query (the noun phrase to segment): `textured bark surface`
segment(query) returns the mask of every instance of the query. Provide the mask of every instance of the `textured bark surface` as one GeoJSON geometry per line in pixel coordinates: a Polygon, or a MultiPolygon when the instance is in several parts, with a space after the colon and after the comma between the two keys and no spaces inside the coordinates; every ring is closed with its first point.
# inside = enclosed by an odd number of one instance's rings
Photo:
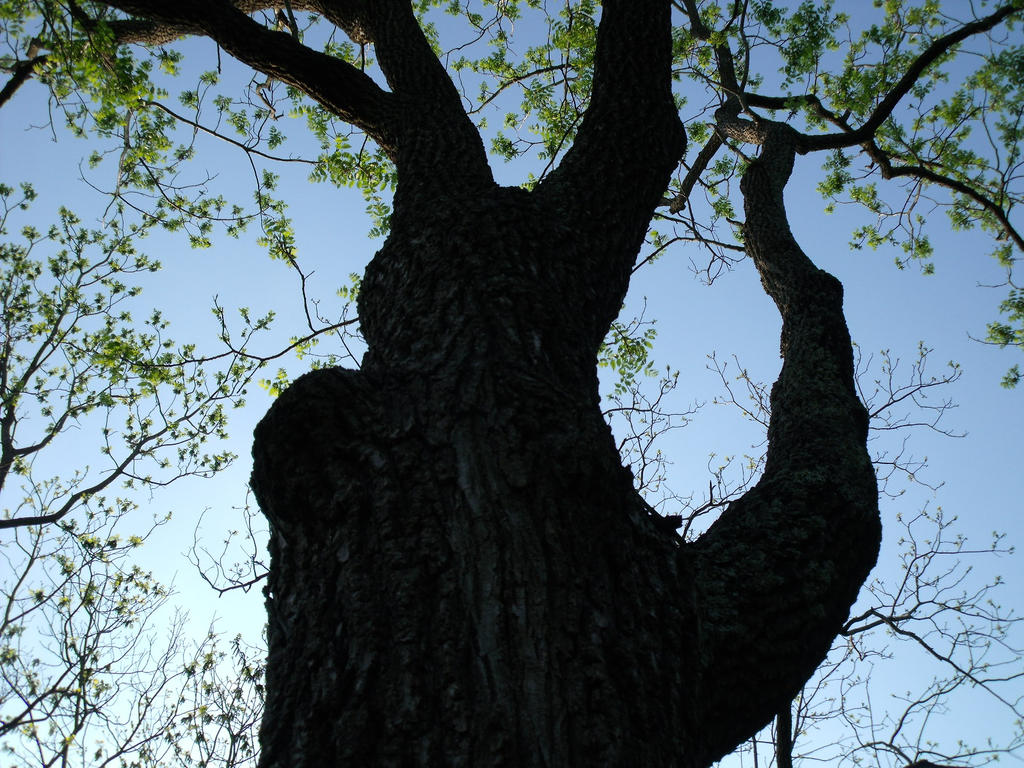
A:
{"type": "Polygon", "coordinates": [[[362,309],[372,350],[361,372],[334,370],[306,375],[284,394],[258,429],[254,484],[273,527],[267,717],[263,732],[264,765],[705,765],[734,748],[784,706],[821,660],[874,560],[878,537],[873,474],[864,449],[866,417],[855,397],[839,285],[802,256],[773,202],[782,194],[762,165],[753,165],[746,181],[750,249],[786,319],[786,364],[773,392],[772,444],[765,478],[691,547],[659,531],[620,463],[599,409],[594,368],[595,347],[618,302],[586,275],[602,243],[566,227],[547,202],[518,190],[493,188],[487,195],[450,199],[421,219],[403,217],[366,275],[362,309]]]}
{"type": "MultiPolygon", "coordinates": [[[[492,183],[481,146],[435,70],[414,66],[420,45],[384,47],[379,55],[391,85],[378,132],[400,173],[390,237],[365,271],[359,311],[369,348],[361,371],[318,371],[297,380],[266,415],[255,434],[253,487],[272,528],[266,718],[262,730],[262,766],[387,765],[559,766],[600,765],[704,766],[731,750],[785,706],[823,657],[876,556],[879,534],[874,477],[864,446],[867,418],[854,393],[850,344],[838,281],[813,266],[790,235],[781,198],[793,158],[784,130],[757,137],[764,150],[744,176],[748,250],[783,317],[783,371],[773,390],[769,456],[764,478],[695,543],[686,545],[656,524],[621,463],[599,407],[595,363],[597,348],[619,308],[649,220],[685,145],[669,84],[669,2],[604,3],[592,102],[574,145],[557,170],[531,193],[492,183]]],[[[369,41],[399,40],[412,34],[398,2],[337,4],[369,41]]]]}
{"type": "Polygon", "coordinates": [[[663,736],[695,721],[686,680],[696,667],[693,604],[684,596],[691,578],[681,575],[676,541],[656,531],[600,415],[594,368],[597,323],[586,298],[567,302],[562,280],[553,277],[550,263],[581,248],[528,196],[516,190],[495,190],[488,200],[463,201],[457,217],[423,221],[409,254],[398,229],[367,275],[363,305],[381,299],[416,313],[390,312],[366,329],[377,344],[360,372],[326,371],[305,377],[289,389],[259,428],[255,479],[261,503],[274,522],[269,709],[289,716],[263,726],[266,765],[380,764],[467,765],[615,765],[634,760],[667,765],[684,758],[663,736]],[[435,261],[455,265],[450,271],[410,266],[435,261]],[[379,261],[398,259],[405,268],[390,273],[379,261]]]}
{"type": "MultiPolygon", "coordinates": [[[[127,44],[161,45],[192,34],[211,38],[221,52],[300,91],[374,141],[395,164],[398,179],[390,237],[365,271],[359,314],[369,347],[361,371],[322,370],[296,380],[259,424],[254,445],[253,489],[271,525],[267,688],[261,764],[264,768],[331,766],[707,766],[782,713],[825,655],[876,558],[880,536],[875,479],[865,447],[868,416],[856,397],[841,285],[809,260],[789,232],[783,197],[795,153],[861,147],[886,177],[909,176],[940,185],[982,206],[1021,244],[1002,207],[971,186],[916,164],[897,166],[872,139],[929,68],[962,42],[1021,12],[1011,1],[928,42],[857,127],[816,97],[762,94],[728,44],[747,22],[744,2],[718,34],[709,27],[712,6],[690,0],[602,0],[591,97],[572,144],[555,170],[531,192],[495,186],[483,144],[457,90],[405,0],[236,0],[106,0],[66,6],[74,24],[127,44]],[[782,371],[772,390],[768,454],[763,477],[697,541],[686,544],[664,528],[636,493],[599,412],[595,354],[625,295],[632,267],[656,204],[678,213],[719,150],[730,141],[757,155],[742,177],[746,249],[783,318],[782,371]],[[721,103],[709,141],[687,166],[673,200],[661,200],[686,146],[672,89],[673,7],[681,23],[678,47],[701,41],[712,49],[721,103]],[[367,51],[385,81],[265,21],[282,10],[314,13],[367,51]],[[755,113],[782,114],[801,103],[834,132],[803,134],[755,113]]],[[[2,104],[47,58],[32,46],[0,94],[2,104]]]]}

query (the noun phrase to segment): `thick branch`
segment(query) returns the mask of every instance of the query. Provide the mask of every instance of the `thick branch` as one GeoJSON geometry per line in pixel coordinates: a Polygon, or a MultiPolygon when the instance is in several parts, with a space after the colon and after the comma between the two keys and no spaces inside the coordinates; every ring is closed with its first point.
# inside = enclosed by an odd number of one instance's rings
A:
{"type": "Polygon", "coordinates": [[[880,535],[875,477],[866,449],[867,413],[855,394],[851,343],[842,312],[842,287],[831,275],[817,268],[796,244],[787,222],[782,194],[793,165],[796,133],[785,124],[764,122],[735,127],[753,132],[762,145],[761,157],[750,163],[741,183],[745,206],[744,242],[765,287],[782,314],[782,372],[772,389],[768,452],[762,480],[726,511],[692,549],[696,565],[697,593],[704,619],[701,641],[706,661],[702,699],[708,712],[721,712],[719,732],[707,734],[713,759],[732,749],[747,734],[764,725],[789,702],[828,651],[876,557],[880,535]]]}
{"type": "MultiPolygon", "coordinates": [[[[106,20],[104,22],[118,44],[161,45],[171,43],[184,36],[206,35],[204,28],[200,24],[176,23],[172,24],[152,18],[106,20]]],[[[230,4],[245,15],[277,8],[279,3],[266,0],[235,0],[230,4]]],[[[76,3],[70,3],[72,17],[88,31],[97,29],[98,21],[89,17],[76,3]]],[[[314,0],[293,0],[290,4],[293,10],[319,11],[319,4],[314,0]]]]}
{"type": "Polygon", "coordinates": [[[637,191],[636,199],[653,208],[664,193],[667,177],[685,152],[686,139],[671,92],[671,4],[666,0],[610,0],[604,3],[597,39],[592,97],[572,148],[541,187],[564,188],[580,213],[591,219],[606,220],[622,201],[621,189],[637,191]]]}
{"type": "Polygon", "coordinates": [[[4,106],[13,96],[16,91],[30,78],[36,69],[46,62],[47,55],[38,53],[39,45],[38,40],[33,40],[28,52],[28,58],[15,64],[10,78],[0,91],[0,107],[4,106]]]}
{"type": "Polygon", "coordinates": [[[787,705],[778,714],[776,720],[776,768],[793,768],[792,754],[793,750],[793,734],[792,711],[791,705],[787,705]]]}
{"type": "Polygon", "coordinates": [[[247,16],[243,10],[223,0],[186,0],[170,3],[153,0],[116,0],[107,4],[182,34],[200,33],[211,38],[235,58],[272,77],[298,88],[346,121],[366,131],[390,154],[396,146],[394,98],[378,86],[367,75],[348,63],[302,45],[289,34],[268,29],[247,16]]]}
{"type": "Polygon", "coordinates": [[[398,168],[399,184],[406,187],[434,183],[452,186],[486,186],[493,183],[484,146],[474,125],[466,113],[459,92],[431,47],[408,0],[333,0],[322,0],[323,11],[327,17],[347,31],[349,35],[372,43],[381,69],[396,99],[396,109],[402,110],[396,117],[396,133],[399,144],[398,151],[391,155],[398,168]]]}
{"type": "MultiPolygon", "coordinates": [[[[889,180],[901,177],[917,178],[965,196],[989,212],[1019,249],[1024,250],[1024,236],[1012,224],[1005,209],[990,197],[966,183],[921,165],[893,165],[891,155],[879,147],[872,137],[871,138],[860,143],[861,148],[879,168],[883,178],[889,180]]],[[[847,136],[857,132],[850,126],[845,118],[828,110],[814,94],[808,94],[798,99],[810,107],[818,116],[842,129],[847,136]]],[[[748,106],[776,109],[788,108],[792,102],[782,97],[772,97],[750,94],[745,97],[748,106]]],[[[737,134],[739,125],[754,126],[750,123],[734,120],[723,127],[732,130],[733,135],[737,134]]],[[[806,141],[812,138],[798,133],[796,141],[797,151],[805,151],[806,141]]]]}
{"type": "MultiPolygon", "coordinates": [[[[727,95],[735,97],[740,96],[741,87],[736,74],[734,57],[730,48],[727,43],[721,42],[713,47],[722,88],[727,95]]],[[[684,0],[684,5],[690,24],[690,31],[697,39],[708,41],[712,40],[712,31],[704,24],[695,0],[684,0]]],[[[734,22],[739,11],[740,2],[734,5],[734,16],[724,27],[728,28],[734,22]]]]}
{"type": "Polygon", "coordinates": [[[345,29],[357,30],[373,43],[379,64],[393,92],[410,97],[432,95],[444,99],[443,109],[451,109],[453,104],[458,112],[462,112],[461,99],[458,92],[443,66],[431,48],[413,12],[412,4],[404,0],[377,0],[371,3],[347,0],[323,3],[330,11],[330,18],[345,29]]]}

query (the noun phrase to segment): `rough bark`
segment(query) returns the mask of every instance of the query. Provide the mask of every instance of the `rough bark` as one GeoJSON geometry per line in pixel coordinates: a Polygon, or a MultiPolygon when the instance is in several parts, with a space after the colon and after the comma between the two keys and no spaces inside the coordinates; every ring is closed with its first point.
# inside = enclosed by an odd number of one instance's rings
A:
{"type": "Polygon", "coordinates": [[[278,400],[255,432],[253,487],[271,525],[267,694],[261,766],[388,765],[558,766],[597,765],[705,766],[732,749],[784,708],[823,657],[875,559],[879,534],[873,473],[865,450],[866,416],[853,390],[851,352],[838,281],[813,266],[790,235],[781,196],[792,164],[793,142],[782,130],[757,138],[765,150],[744,176],[748,250],[784,319],[783,370],[773,390],[769,456],[763,479],[693,545],[663,530],[634,489],[600,413],[595,366],[597,347],[618,311],[647,225],[685,145],[670,87],[670,3],[666,0],[606,0],[602,7],[592,101],[573,146],[557,170],[532,192],[495,186],[480,141],[403,0],[317,2],[332,21],[374,47],[390,92],[341,62],[326,59],[283,34],[262,29],[230,2],[122,0],[116,6],[166,27],[202,31],[239,59],[297,86],[373,136],[396,162],[399,181],[389,239],[366,269],[359,313],[369,348],[361,371],[322,370],[298,379],[278,400]]]}
{"type": "Polygon", "coordinates": [[[452,201],[411,233],[397,232],[376,260],[401,259],[385,275],[379,262],[368,270],[363,305],[386,300],[391,308],[366,328],[376,343],[361,372],[329,371],[304,377],[285,394],[259,429],[255,478],[261,503],[274,522],[268,710],[285,716],[263,725],[264,765],[541,765],[690,764],[663,736],[693,729],[694,715],[685,679],[695,665],[693,605],[687,600],[675,540],[655,531],[600,415],[594,366],[597,313],[550,264],[567,255],[580,262],[595,243],[578,240],[525,192],[497,189],[485,198],[452,201]]]}
{"type": "MultiPolygon", "coordinates": [[[[733,749],[786,705],[823,657],[875,559],[879,535],[874,478],[865,449],[866,414],[854,395],[851,352],[837,280],[811,265],[789,233],[781,198],[793,151],[781,141],[747,170],[747,247],[784,318],[784,368],[774,389],[768,465],[763,480],[692,546],[659,531],[620,463],[600,413],[594,364],[596,348],[618,306],[644,226],[672,164],[649,171],[651,190],[616,186],[616,200],[578,206],[567,171],[535,194],[497,187],[396,210],[393,233],[367,271],[360,308],[370,349],[362,371],[323,371],[301,378],[275,405],[256,433],[254,485],[273,527],[267,713],[263,731],[263,765],[611,765],[704,766],[733,749]]],[[[600,170],[612,179],[638,173],[622,152],[605,157],[600,170]]]]}
{"type": "Polygon", "coordinates": [[[853,393],[849,340],[843,324],[838,283],[806,262],[788,275],[782,259],[799,259],[779,211],[767,208],[776,192],[756,163],[747,175],[748,214],[751,250],[786,318],[786,362],[773,396],[772,444],[766,477],[698,542],[688,547],[658,531],[621,465],[600,414],[594,369],[594,349],[619,297],[587,273],[608,252],[587,232],[566,227],[556,207],[520,190],[494,188],[485,196],[450,197],[420,217],[404,216],[367,273],[362,304],[371,351],[361,372],[327,370],[304,377],[282,396],[257,431],[254,485],[273,527],[267,717],[263,731],[263,765],[705,765],[734,748],[787,703],[825,654],[874,558],[878,537],[873,473],[864,451],[866,418],[853,393]]]}
{"type": "Polygon", "coordinates": [[[877,556],[881,533],[874,473],[865,447],[869,417],[855,393],[851,342],[842,311],[842,286],[833,276],[815,266],[797,244],[788,226],[783,193],[793,167],[796,135],[785,123],[739,124],[730,106],[717,115],[720,129],[747,132],[745,140],[762,145],[761,156],[749,164],[741,183],[745,214],[744,241],[767,293],[774,299],[782,317],[782,370],[772,389],[768,450],[764,474],[758,484],[731,506],[692,547],[703,626],[701,630],[702,656],[713,684],[702,693],[705,715],[720,722],[711,751],[715,758],[727,753],[789,703],[823,658],[877,556]]]}

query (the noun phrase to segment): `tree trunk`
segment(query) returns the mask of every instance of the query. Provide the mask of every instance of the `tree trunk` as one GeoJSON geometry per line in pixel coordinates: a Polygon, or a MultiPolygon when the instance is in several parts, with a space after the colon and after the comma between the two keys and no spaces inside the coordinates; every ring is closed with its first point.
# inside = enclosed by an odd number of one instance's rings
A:
{"type": "Polygon", "coordinates": [[[263,768],[330,766],[706,766],[745,740],[791,700],[827,651],[876,555],[879,535],[874,477],[865,449],[867,417],[853,390],[851,350],[838,282],[807,261],[789,233],[781,198],[789,167],[767,150],[745,175],[748,250],[783,315],[785,364],[775,387],[766,476],[698,541],[687,545],[658,525],[622,465],[600,410],[595,361],[599,345],[621,305],[644,231],[683,150],[683,137],[669,83],[669,4],[661,0],[604,3],[598,40],[593,99],[572,148],[554,173],[532,192],[495,186],[470,147],[463,163],[431,161],[429,152],[453,153],[430,122],[392,125],[399,182],[390,237],[367,268],[360,296],[360,318],[369,348],[361,371],[324,370],[301,377],[281,396],[255,432],[253,488],[271,524],[267,696],[261,740],[263,768]]]}
{"type": "MultiPolygon", "coordinates": [[[[595,369],[596,349],[621,300],[626,280],[613,290],[587,273],[602,260],[600,241],[563,225],[552,202],[517,189],[496,188],[396,216],[393,234],[367,270],[360,306],[370,350],[361,371],[327,370],[305,375],[283,394],[256,432],[254,487],[272,524],[268,692],[262,766],[381,765],[567,766],[602,765],[703,766],[731,750],[785,705],[820,662],[874,560],[878,539],[873,475],[864,448],[866,417],[854,395],[839,284],[823,272],[771,275],[789,228],[776,212],[769,232],[755,232],[760,215],[748,210],[748,242],[766,281],[780,280],[787,343],[785,367],[773,393],[772,445],[765,478],[691,546],[658,529],[622,465],[600,412],[595,369]]],[[[772,198],[754,180],[746,196],[768,207],[772,198]]]]}
{"type": "Polygon", "coordinates": [[[419,216],[399,216],[389,242],[366,272],[360,312],[371,348],[360,372],[329,370],[302,377],[283,395],[258,430],[254,480],[263,508],[273,520],[268,718],[263,729],[264,765],[539,765],[692,764],[664,736],[691,730],[695,717],[687,680],[696,668],[693,601],[676,597],[692,593],[675,537],[657,531],[620,460],[599,406],[595,361],[598,346],[621,301],[625,279],[617,289],[587,284],[599,245],[568,229],[532,194],[494,187],[487,195],[451,199],[419,216]]]}

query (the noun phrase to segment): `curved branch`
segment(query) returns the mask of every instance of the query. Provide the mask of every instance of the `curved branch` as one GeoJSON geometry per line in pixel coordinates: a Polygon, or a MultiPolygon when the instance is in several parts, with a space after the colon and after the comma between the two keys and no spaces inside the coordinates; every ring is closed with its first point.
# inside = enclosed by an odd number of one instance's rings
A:
{"type": "Polygon", "coordinates": [[[888,153],[880,149],[872,140],[864,144],[865,153],[879,166],[883,178],[890,179],[909,176],[919,178],[967,197],[988,211],[998,222],[1006,234],[1020,250],[1024,251],[1024,235],[1016,229],[1010,221],[1004,208],[971,186],[922,166],[916,165],[892,166],[888,153]]]}
{"type": "Polygon", "coordinates": [[[316,161],[298,157],[285,157],[273,155],[262,151],[255,147],[242,142],[180,114],[171,109],[161,102],[153,101],[146,101],[142,104],[159,110],[181,123],[190,126],[197,131],[201,131],[211,136],[237,147],[245,152],[274,162],[316,165],[316,161]]]}
{"type": "Polygon", "coordinates": [[[126,457],[113,468],[105,477],[88,487],[75,491],[67,499],[56,511],[46,514],[0,519],[0,530],[19,527],[43,525],[56,522],[62,519],[78,505],[78,503],[102,492],[118,478],[126,477],[129,469],[133,462],[143,454],[149,443],[159,439],[168,432],[169,428],[164,428],[136,444],[126,457]]]}
{"type": "MultiPolygon", "coordinates": [[[[735,97],[741,96],[741,88],[736,73],[734,57],[731,49],[725,42],[716,44],[713,48],[722,88],[729,95],[735,97]]],[[[690,32],[698,39],[705,41],[711,41],[713,34],[700,17],[700,13],[695,0],[684,0],[684,5],[690,24],[690,32]]],[[[734,4],[733,17],[723,28],[728,28],[734,22],[739,12],[739,3],[734,4]]]]}
{"type": "MultiPolygon", "coordinates": [[[[890,117],[899,103],[911,90],[926,70],[955,46],[970,37],[990,30],[1014,14],[1024,12],[1018,3],[1009,2],[988,16],[966,24],[935,40],[909,65],[901,78],[881,100],[864,123],[859,128],[852,128],[844,120],[825,108],[818,97],[814,93],[795,96],[773,96],[755,93],[735,93],[735,75],[729,76],[731,66],[722,72],[721,62],[723,58],[715,48],[720,61],[720,75],[723,80],[722,87],[737,98],[744,108],[754,107],[772,110],[788,109],[798,102],[808,106],[821,118],[836,125],[842,130],[838,133],[815,135],[795,133],[796,151],[801,154],[816,151],[853,147],[870,141],[884,122],[890,117]]],[[[711,33],[702,27],[694,27],[694,34],[701,36],[700,29],[704,29],[704,36],[709,37],[711,33]]],[[[725,59],[731,62],[731,55],[725,59]]]]}
{"type": "Polygon", "coordinates": [[[796,243],[788,224],[782,194],[793,165],[797,134],[786,124],[763,121],[738,127],[755,132],[762,145],[761,156],[750,163],[741,181],[745,210],[744,243],[765,288],[782,315],[782,371],[772,389],[768,451],[762,480],[729,508],[692,547],[699,605],[702,613],[703,685],[700,694],[704,711],[722,713],[708,720],[723,724],[709,739],[711,758],[716,758],[782,711],[829,650],[877,556],[880,534],[875,476],[866,447],[868,417],[855,391],[852,347],[842,310],[842,287],[834,277],[816,267],[796,243]]]}
{"type": "Polygon", "coordinates": [[[1013,14],[1023,12],[1018,2],[1010,2],[988,16],[966,24],[932,42],[909,66],[903,76],[883,98],[865,122],[858,128],[850,132],[812,136],[800,135],[798,151],[802,153],[855,146],[873,138],[879,128],[891,115],[900,101],[908,94],[928,67],[933,64],[953,47],[971,36],[990,30],[1013,14]]]}
{"type": "Polygon", "coordinates": [[[220,0],[183,0],[169,4],[158,0],[112,0],[108,5],[180,35],[201,34],[209,37],[238,60],[274,78],[298,88],[344,120],[366,131],[390,154],[396,149],[396,112],[393,95],[383,90],[367,75],[347,62],[312,49],[296,41],[291,34],[268,29],[250,18],[242,7],[220,0]]]}
{"type": "MultiPolygon", "coordinates": [[[[890,116],[902,98],[906,96],[925,70],[953,47],[969,37],[990,30],[1022,8],[1009,2],[988,16],[966,24],[934,41],[914,60],[897,84],[888,92],[869,117],[859,128],[851,127],[844,116],[839,116],[826,108],[815,94],[792,97],[769,96],[755,93],[742,93],[715,113],[718,126],[727,136],[749,143],[763,144],[764,132],[758,123],[738,118],[740,108],[789,109],[796,103],[803,103],[822,119],[838,127],[841,132],[814,136],[793,131],[794,149],[799,153],[859,146],[879,167],[883,178],[914,177],[940,186],[969,198],[990,213],[1018,248],[1024,251],[1024,237],[1013,225],[1003,207],[970,185],[920,165],[893,165],[889,154],[877,146],[873,139],[880,127],[890,116]]],[[[683,205],[678,195],[671,206],[683,205]]]]}
{"type": "Polygon", "coordinates": [[[7,103],[21,86],[32,76],[36,69],[43,65],[49,59],[47,54],[38,54],[39,40],[33,40],[28,52],[28,59],[19,62],[13,67],[12,76],[0,91],[0,107],[7,103]]]}
{"type": "MultiPolygon", "coordinates": [[[[495,88],[494,92],[482,100],[471,111],[471,113],[476,113],[480,111],[512,86],[537,76],[559,71],[566,68],[565,64],[560,63],[547,66],[539,67],[504,80],[495,88]]],[[[569,79],[567,75],[561,82],[569,79]]]]}

